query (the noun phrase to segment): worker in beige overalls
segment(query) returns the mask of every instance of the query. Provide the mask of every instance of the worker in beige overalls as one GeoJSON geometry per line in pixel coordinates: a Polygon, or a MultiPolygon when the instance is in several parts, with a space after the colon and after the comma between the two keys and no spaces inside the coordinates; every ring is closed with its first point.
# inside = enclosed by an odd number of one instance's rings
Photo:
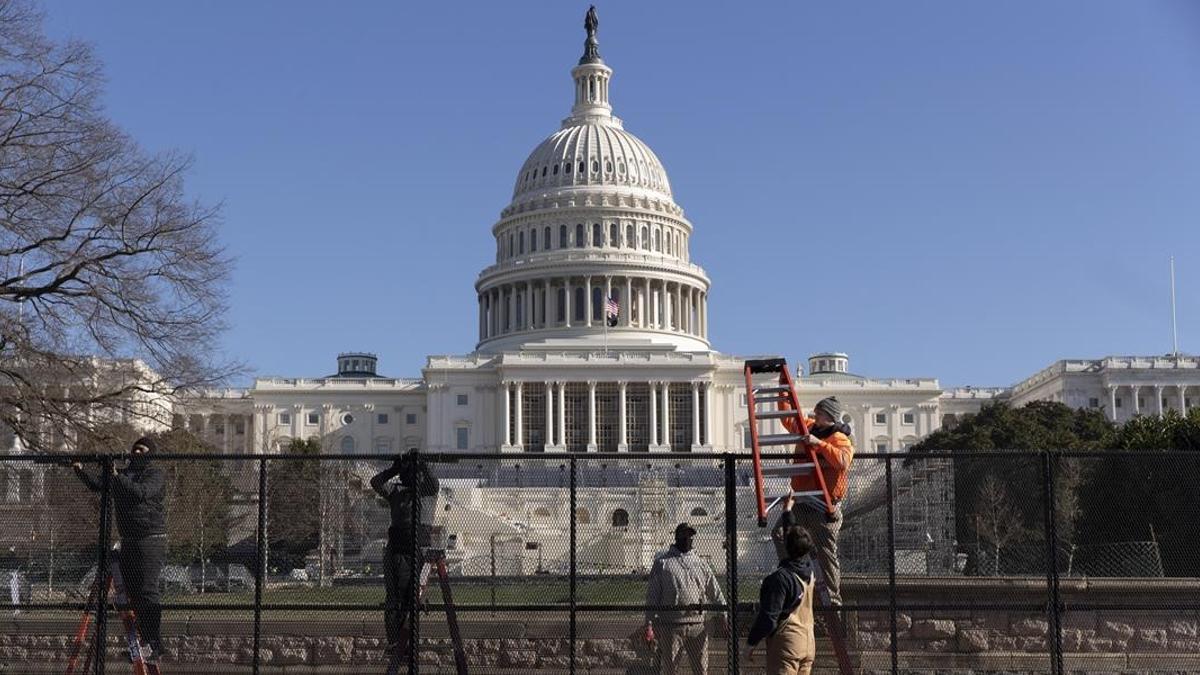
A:
{"type": "Polygon", "coordinates": [[[748,635],[749,652],[748,659],[753,662],[755,646],[765,638],[767,643],[767,675],[810,675],[815,657],[814,617],[813,613],[814,575],[808,555],[813,547],[811,537],[803,527],[792,525],[780,533],[786,557],[781,561],[778,568],[762,581],[758,613],[748,635]]]}

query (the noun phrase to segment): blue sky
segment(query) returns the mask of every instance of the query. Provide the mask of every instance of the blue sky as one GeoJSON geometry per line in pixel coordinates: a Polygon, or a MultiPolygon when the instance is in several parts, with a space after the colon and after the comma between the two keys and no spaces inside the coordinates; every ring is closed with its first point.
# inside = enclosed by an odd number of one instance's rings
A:
{"type": "MultiPolygon", "coordinates": [[[[782,353],[795,360],[822,349],[848,351],[853,371],[876,376],[936,376],[946,385],[1009,385],[1059,358],[1170,351],[1168,256],[1176,256],[1181,351],[1200,351],[1200,2],[1174,1],[967,2],[949,0],[894,3],[604,3],[599,5],[601,53],[613,70],[614,112],[664,160],[678,201],[696,228],[691,255],[711,277],[710,330],[715,347],[733,354],[782,353]]],[[[225,348],[260,375],[316,376],[329,373],[339,350],[375,350],[387,375],[416,376],[427,354],[470,352],[477,332],[473,279],[495,256],[490,232],[525,157],[569,113],[570,69],[582,50],[584,3],[556,1],[508,3],[164,3],[47,1],[47,30],[91,42],[106,65],[109,114],[150,150],[182,149],[196,156],[188,191],[200,200],[224,203],[223,239],[237,261],[225,348]]]]}

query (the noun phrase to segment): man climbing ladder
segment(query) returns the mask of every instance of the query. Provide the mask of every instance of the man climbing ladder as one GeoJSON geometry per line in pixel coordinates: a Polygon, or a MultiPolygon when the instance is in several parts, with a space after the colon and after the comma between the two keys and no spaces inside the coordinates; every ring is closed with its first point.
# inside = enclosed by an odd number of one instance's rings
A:
{"type": "MultiPolygon", "coordinates": [[[[785,508],[776,526],[773,538],[780,549],[784,538],[777,535],[799,524],[813,539],[817,567],[815,580],[827,627],[842,674],[853,672],[842,639],[843,634],[838,608],[841,604],[837,540],[842,518],[840,503],[847,491],[849,468],[853,458],[850,429],[840,422],[841,406],[835,397],[824,398],[816,405],[814,418],[805,418],[799,406],[790,372],[784,359],[747,360],[744,369],[747,395],[759,525],[765,528],[769,509],[782,502],[785,508]],[[793,446],[790,464],[763,466],[762,446],[793,446]],[[766,478],[789,478],[785,493],[768,499],[765,488],[766,478]],[[760,434],[759,423],[778,420],[788,433],[760,434]],[[777,382],[755,384],[754,375],[777,375],[777,382]]],[[[787,556],[779,549],[780,560],[787,556]]]]}

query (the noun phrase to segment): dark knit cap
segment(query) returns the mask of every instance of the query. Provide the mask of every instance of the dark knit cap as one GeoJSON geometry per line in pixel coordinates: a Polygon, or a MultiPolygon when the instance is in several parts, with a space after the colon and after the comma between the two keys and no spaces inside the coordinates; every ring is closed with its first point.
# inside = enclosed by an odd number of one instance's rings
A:
{"type": "Polygon", "coordinates": [[[139,446],[143,446],[151,453],[157,453],[157,447],[153,438],[147,436],[139,439],[133,443],[133,447],[139,446]]]}
{"type": "Polygon", "coordinates": [[[842,405],[834,395],[823,399],[817,403],[814,409],[817,411],[823,412],[829,416],[833,421],[838,422],[842,414],[843,409],[842,405]]]}

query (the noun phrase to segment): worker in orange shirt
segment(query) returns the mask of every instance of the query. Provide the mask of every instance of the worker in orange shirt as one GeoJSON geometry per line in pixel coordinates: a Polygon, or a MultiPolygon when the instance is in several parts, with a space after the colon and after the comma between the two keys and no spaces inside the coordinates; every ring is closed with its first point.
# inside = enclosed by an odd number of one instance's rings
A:
{"type": "MultiPolygon", "coordinates": [[[[840,605],[840,567],[838,559],[837,542],[842,520],[842,512],[839,504],[847,492],[849,470],[854,453],[849,426],[841,422],[842,407],[836,397],[826,397],[816,404],[813,417],[807,420],[808,433],[800,440],[802,444],[815,448],[819,466],[834,505],[833,513],[829,513],[821,497],[804,497],[794,500],[789,497],[784,504],[785,510],[773,529],[773,537],[778,547],[782,540],[781,533],[794,524],[806,529],[812,537],[816,556],[832,605],[840,605]]],[[[792,490],[796,492],[821,490],[815,471],[791,477],[792,490]]],[[[792,434],[801,434],[797,418],[784,418],[783,423],[792,434]]],[[[808,462],[807,451],[798,446],[795,462],[808,462]]]]}

